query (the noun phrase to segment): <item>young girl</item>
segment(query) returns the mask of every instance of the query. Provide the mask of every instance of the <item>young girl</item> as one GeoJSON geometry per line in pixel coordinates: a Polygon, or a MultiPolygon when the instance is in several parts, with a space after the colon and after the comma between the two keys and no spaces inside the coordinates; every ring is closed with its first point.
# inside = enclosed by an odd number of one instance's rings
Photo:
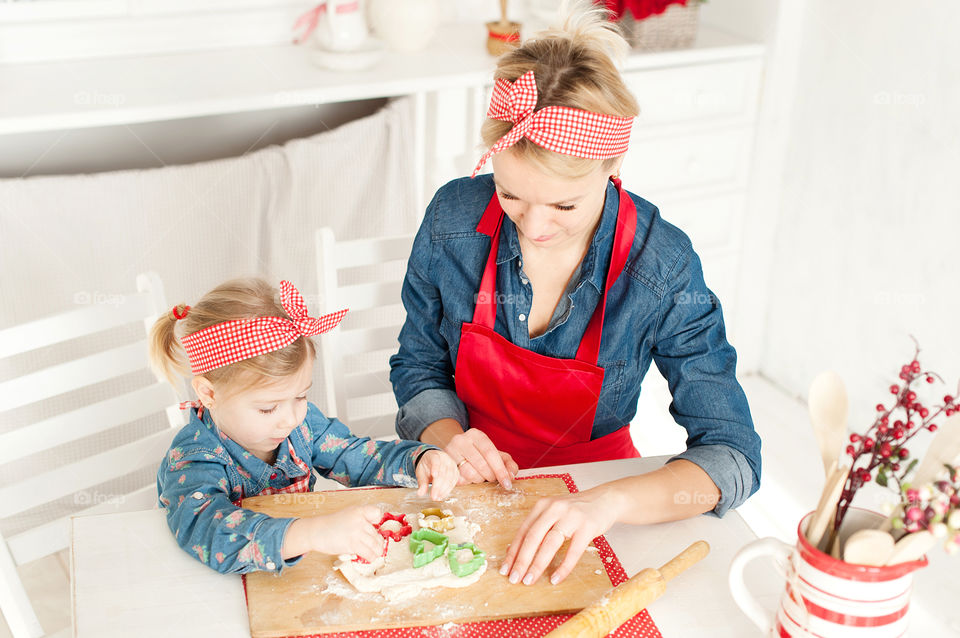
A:
{"type": "Polygon", "coordinates": [[[315,481],[311,468],[346,485],[418,485],[422,496],[432,481],[431,499],[445,499],[460,476],[452,459],[434,446],[405,441],[380,442],[353,436],[342,422],[328,418],[306,400],[316,352],[310,338],[336,327],[346,310],[316,318],[309,318],[301,295],[288,281],[282,281],[278,303],[276,289],[259,278],[231,280],[211,290],[194,306],[179,305],[155,323],[151,336],[151,362],[172,382],[190,366],[193,388],[200,400],[191,403],[191,421],[178,433],[158,471],[159,502],[180,547],[220,573],[242,573],[255,570],[282,571],[310,551],[337,554],[353,554],[372,562],[382,551],[382,541],[374,526],[382,515],[375,506],[350,507],[325,516],[280,519],[240,508],[240,499],[248,496],[311,491],[315,481]]]}

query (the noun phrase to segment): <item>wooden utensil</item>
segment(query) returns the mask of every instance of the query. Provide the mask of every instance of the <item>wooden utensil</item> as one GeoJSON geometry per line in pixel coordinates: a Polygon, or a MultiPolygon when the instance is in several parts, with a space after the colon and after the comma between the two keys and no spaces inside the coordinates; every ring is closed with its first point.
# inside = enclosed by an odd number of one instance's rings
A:
{"type": "Polygon", "coordinates": [[[887,564],[888,559],[894,550],[894,539],[889,533],[874,529],[867,528],[855,531],[847,539],[843,547],[843,560],[848,563],[863,565],[878,566],[887,564]]]}
{"type": "Polygon", "coordinates": [[[709,554],[709,545],[703,540],[694,543],[659,569],[648,568],[643,570],[605,595],[601,599],[584,609],[548,634],[544,638],[601,638],[612,632],[623,623],[657,599],[665,591],[667,582],[709,554]]]}
{"type": "MultiPolygon", "coordinates": [[[[949,464],[955,466],[960,462],[960,412],[947,418],[938,430],[931,441],[926,453],[908,480],[912,487],[919,487],[934,481],[939,473],[944,470],[944,465],[949,464]]],[[[887,532],[892,528],[892,520],[902,514],[902,503],[895,510],[882,524],[880,529],[887,532]]]]}
{"type": "Polygon", "coordinates": [[[897,541],[885,563],[887,565],[892,565],[917,560],[929,551],[936,543],[936,539],[932,533],[927,530],[923,530],[916,532],[907,534],[897,541]]]}
{"type": "MultiPolygon", "coordinates": [[[[806,534],[808,541],[815,547],[819,547],[824,537],[830,538],[830,534],[825,534],[829,524],[834,518],[836,510],[849,469],[846,465],[838,467],[834,460],[831,472],[824,485],[820,500],[814,513],[807,525],[806,534]]],[[[822,551],[829,551],[829,547],[824,547],[822,551]]]]}
{"type": "Polygon", "coordinates": [[[487,22],[486,25],[488,29],[487,50],[491,55],[498,56],[517,46],[519,42],[519,37],[521,25],[520,23],[509,21],[507,17],[507,8],[508,0],[500,0],[501,17],[499,21],[487,22]]]}
{"type": "Polygon", "coordinates": [[[848,401],[846,389],[841,377],[834,371],[826,371],[819,374],[810,385],[808,396],[808,408],[815,435],[819,446],[825,475],[829,476],[832,467],[839,457],[847,429],[848,401]]]}

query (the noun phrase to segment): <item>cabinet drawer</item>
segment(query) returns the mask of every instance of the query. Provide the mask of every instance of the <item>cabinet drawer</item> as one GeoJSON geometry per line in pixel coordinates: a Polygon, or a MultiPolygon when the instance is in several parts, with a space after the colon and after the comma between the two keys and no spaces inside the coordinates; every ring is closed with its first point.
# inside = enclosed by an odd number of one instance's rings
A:
{"type": "Polygon", "coordinates": [[[622,169],[625,187],[655,202],[677,197],[673,190],[694,187],[743,187],[753,136],[752,127],[739,127],[694,134],[680,135],[663,138],[637,140],[627,152],[622,169]]]}
{"type": "Polygon", "coordinates": [[[624,79],[640,104],[640,114],[634,125],[634,135],[641,135],[660,125],[677,124],[715,118],[741,118],[746,121],[753,119],[756,110],[762,65],[759,59],[662,69],[625,72],[624,79]]]}
{"type": "Polygon", "coordinates": [[[699,252],[735,247],[739,239],[741,213],[744,202],[743,194],[739,191],[706,197],[669,200],[653,203],[657,205],[663,218],[683,230],[691,239],[695,250],[699,252]]]}

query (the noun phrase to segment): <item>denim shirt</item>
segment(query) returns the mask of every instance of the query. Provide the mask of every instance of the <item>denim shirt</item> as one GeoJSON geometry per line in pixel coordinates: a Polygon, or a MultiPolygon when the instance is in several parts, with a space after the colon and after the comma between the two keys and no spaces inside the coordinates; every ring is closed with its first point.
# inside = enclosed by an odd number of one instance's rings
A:
{"type": "MultiPolygon", "coordinates": [[[[722,494],[713,512],[718,516],[741,503],[759,487],[761,469],[760,440],[754,428],[746,397],[735,376],[736,352],[726,339],[721,304],[705,284],[699,258],[686,234],[661,218],[656,206],[630,193],[637,210],[637,229],[626,267],[608,294],[598,364],[605,372],[592,434],[594,440],[628,425],[635,416],[643,378],[653,361],[667,380],[673,398],[669,413],[687,432],[687,450],[669,460],[686,459],[704,469],[722,494]]],[[[425,428],[440,418],[452,418],[469,428],[467,409],[456,395],[454,377],[462,323],[472,321],[478,288],[491,240],[475,229],[495,190],[491,174],[455,180],[440,188],[429,206],[413,246],[401,295],[408,316],[399,337],[399,351],[391,359],[391,381],[398,404],[397,433],[404,438],[417,441],[425,428]]],[[[572,359],[601,296],[611,255],[619,203],[618,189],[609,181],[601,219],[580,267],[575,285],[568,288],[547,331],[531,339],[525,319],[530,313],[533,292],[524,272],[516,226],[505,215],[497,258],[497,312],[495,331],[517,346],[554,358],[572,359]]]]}
{"type": "Polygon", "coordinates": [[[257,570],[278,572],[298,562],[301,556],[284,561],[281,552],[286,531],[295,518],[275,518],[237,506],[241,498],[257,495],[267,487],[278,489],[288,486],[309,473],[309,490],[313,489],[317,477],[292,461],[290,452],[324,476],[347,485],[391,485],[416,486],[415,464],[421,453],[436,447],[408,441],[377,441],[353,436],[342,422],[325,417],[315,405],[310,404],[305,419],[279,446],[275,463],[267,464],[222,433],[206,410],[201,420],[192,409],[190,422],[179,431],[158,471],[157,482],[160,507],[166,510],[167,522],[180,547],[203,563],[222,573],[244,573],[257,570]]]}

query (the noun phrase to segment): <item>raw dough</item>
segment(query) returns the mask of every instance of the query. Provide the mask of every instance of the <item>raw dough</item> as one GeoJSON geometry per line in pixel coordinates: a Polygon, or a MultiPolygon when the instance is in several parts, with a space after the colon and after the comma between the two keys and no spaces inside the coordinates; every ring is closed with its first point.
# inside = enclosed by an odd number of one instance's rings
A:
{"type": "MultiPolygon", "coordinates": [[[[354,562],[351,555],[341,555],[334,566],[359,592],[379,592],[390,602],[416,597],[423,589],[434,587],[465,587],[477,582],[488,567],[486,559],[477,571],[465,577],[458,577],[451,572],[447,555],[442,556],[420,568],[413,568],[413,556],[409,549],[409,535],[399,542],[389,541],[387,556],[369,564],[354,562]]],[[[480,529],[479,525],[470,522],[463,516],[453,516],[457,526],[445,534],[449,539],[450,545],[473,541],[480,529]]],[[[407,517],[415,531],[420,528],[416,513],[407,513],[407,517]]]]}

